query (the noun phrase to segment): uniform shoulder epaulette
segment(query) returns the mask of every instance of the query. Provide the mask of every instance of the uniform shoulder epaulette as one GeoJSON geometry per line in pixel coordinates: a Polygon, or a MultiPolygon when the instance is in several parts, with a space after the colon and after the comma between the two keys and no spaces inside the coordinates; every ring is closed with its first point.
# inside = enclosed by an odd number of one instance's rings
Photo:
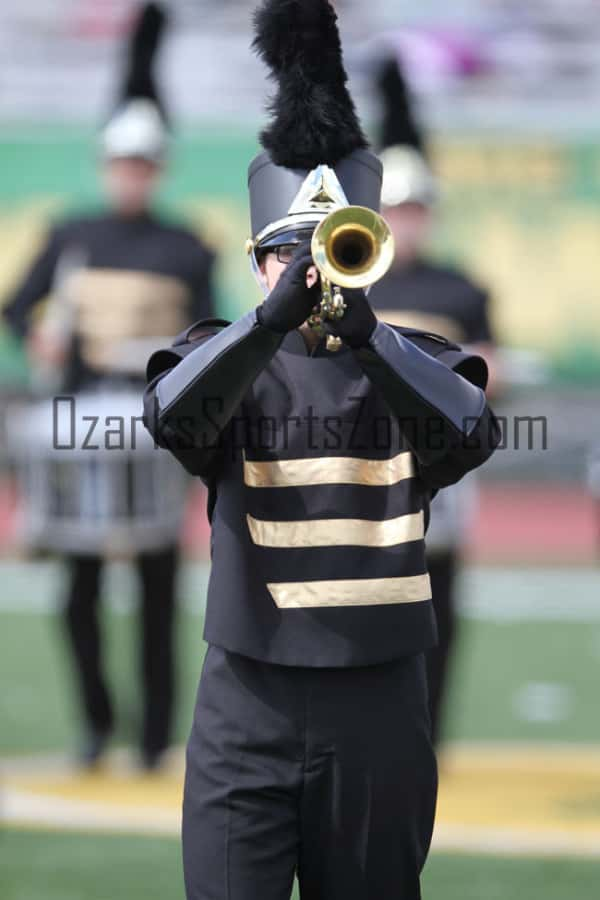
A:
{"type": "Polygon", "coordinates": [[[146,375],[148,382],[152,380],[175,366],[187,355],[194,350],[197,343],[216,334],[221,330],[231,324],[228,320],[216,318],[206,318],[188,326],[185,330],[175,337],[170,347],[160,349],[152,354],[147,364],[146,375]]]}
{"type": "Polygon", "coordinates": [[[431,341],[436,344],[441,345],[446,349],[450,349],[455,350],[460,349],[459,345],[451,341],[443,336],[433,332],[425,331],[416,328],[394,325],[390,326],[400,333],[405,337],[417,341],[431,341]]]}
{"type": "Polygon", "coordinates": [[[438,359],[443,359],[444,363],[473,384],[485,391],[489,374],[487,364],[482,357],[467,350],[463,350],[461,346],[434,332],[425,331],[414,328],[391,325],[392,328],[417,345],[421,350],[438,359]]]}
{"type": "Polygon", "coordinates": [[[229,326],[231,321],[220,318],[205,318],[197,321],[174,338],[173,346],[178,346],[199,340],[217,333],[224,328],[229,326]]]}

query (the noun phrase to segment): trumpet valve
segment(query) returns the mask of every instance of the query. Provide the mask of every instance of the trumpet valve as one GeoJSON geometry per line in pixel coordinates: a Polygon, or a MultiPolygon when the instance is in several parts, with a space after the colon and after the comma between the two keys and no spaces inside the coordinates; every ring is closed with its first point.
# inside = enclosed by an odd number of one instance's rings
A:
{"type": "Polygon", "coordinates": [[[331,290],[327,287],[322,287],[321,305],[320,303],[321,314],[323,318],[331,318],[333,311],[333,299],[331,290]]]}
{"type": "Polygon", "coordinates": [[[324,288],[322,293],[321,308],[322,317],[330,320],[342,318],[347,307],[342,293],[338,287],[334,287],[332,290],[328,288],[324,288]]]}
{"type": "Polygon", "coordinates": [[[338,319],[342,318],[347,308],[343,295],[339,288],[335,286],[331,302],[332,310],[332,318],[338,319]]]}

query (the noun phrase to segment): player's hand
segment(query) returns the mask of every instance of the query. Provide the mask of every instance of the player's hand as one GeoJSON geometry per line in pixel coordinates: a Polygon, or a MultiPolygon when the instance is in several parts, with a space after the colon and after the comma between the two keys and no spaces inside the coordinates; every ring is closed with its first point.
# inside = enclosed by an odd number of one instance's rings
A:
{"type": "Polygon", "coordinates": [[[328,332],[342,339],[344,343],[355,349],[366,346],[377,324],[377,319],[369,303],[365,292],[361,289],[341,289],[347,307],[342,318],[334,320],[327,320],[326,326],[328,332]]]}
{"type": "Polygon", "coordinates": [[[257,311],[257,316],[262,325],[277,333],[284,334],[297,328],[305,322],[320,299],[320,288],[318,279],[311,287],[307,287],[307,272],[314,264],[310,251],[310,244],[307,242],[299,245],[292,260],[283,272],[274,288],[257,311]]]}

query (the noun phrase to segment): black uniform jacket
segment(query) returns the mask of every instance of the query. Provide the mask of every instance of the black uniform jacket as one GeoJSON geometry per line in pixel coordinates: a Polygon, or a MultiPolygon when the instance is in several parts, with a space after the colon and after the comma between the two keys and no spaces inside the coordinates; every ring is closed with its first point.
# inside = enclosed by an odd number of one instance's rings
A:
{"type": "Polygon", "coordinates": [[[456,481],[490,456],[498,440],[498,428],[483,394],[487,373],[485,363],[438,336],[378,324],[367,347],[330,353],[322,343],[310,353],[299,330],[280,336],[260,325],[255,310],[227,327],[218,321],[199,323],[149,360],[144,421],[159,444],[168,447],[191,473],[201,476],[209,487],[209,514],[212,524],[212,564],[205,628],[206,641],[259,660],[286,665],[343,667],[373,664],[423,650],[436,640],[424,544],[430,495],[438,488],[456,481]]]}
{"type": "Polygon", "coordinates": [[[426,260],[418,259],[408,265],[392,269],[371,288],[369,300],[377,315],[386,322],[435,332],[461,344],[494,343],[489,314],[489,294],[460,271],[426,260]]]}
{"type": "Polygon", "coordinates": [[[23,281],[4,306],[2,313],[12,331],[21,337],[28,331],[32,312],[39,301],[51,294],[54,303],[62,306],[60,317],[68,333],[67,339],[70,351],[65,387],[71,391],[121,369],[142,378],[149,350],[141,358],[139,368],[133,359],[131,350],[136,340],[159,338],[158,347],[167,335],[176,333],[198,318],[212,315],[211,278],[213,255],[191,232],[162,222],[150,214],[128,219],[110,213],[90,217],[70,219],[52,229],[44,246],[23,281]]]}

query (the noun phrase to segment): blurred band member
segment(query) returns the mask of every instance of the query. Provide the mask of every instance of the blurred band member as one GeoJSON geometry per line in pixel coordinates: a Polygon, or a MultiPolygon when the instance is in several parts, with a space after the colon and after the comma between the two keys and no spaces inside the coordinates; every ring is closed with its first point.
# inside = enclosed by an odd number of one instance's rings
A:
{"type": "Polygon", "coordinates": [[[188,750],[183,812],[183,850],[187,900],[289,900],[297,874],[301,898],[336,900],[416,900],[433,827],[437,779],[429,725],[423,652],[436,638],[423,532],[431,487],[455,481],[492,455],[498,427],[478,384],[486,364],[447,341],[378,323],[363,289],[343,290],[346,309],[342,318],[320,320],[321,286],[310,248],[313,231],[329,214],[354,204],[378,211],[382,166],[368,147],[347,88],[335,13],[327,0],[264,0],[257,13],[255,46],[279,84],[272,120],[261,136],[264,151],[251,162],[248,175],[252,234],[247,248],[265,301],[226,328],[200,322],[149,361],[145,421],[155,438],[209,485],[212,561],[204,636],[208,643],[188,750]],[[470,447],[463,441],[462,421],[473,415],[470,447]],[[389,426],[389,439],[377,440],[380,425],[389,426]],[[429,441],[430,425],[436,428],[437,440],[429,441]]]}
{"type": "MultiPolygon", "coordinates": [[[[88,218],[71,218],[51,230],[47,243],[3,312],[11,329],[29,341],[32,361],[61,367],[63,392],[140,385],[149,347],[174,334],[196,317],[212,315],[210,279],[213,255],[191,232],[161,221],[152,211],[153,197],[166,164],[169,136],[163,105],[158,97],[153,76],[153,62],[166,19],[161,8],[151,3],[142,10],[132,36],[124,87],[119,101],[102,134],[99,167],[108,202],[108,211],[88,218]],[[54,313],[36,327],[30,315],[41,300],[54,293],[54,313]],[[63,287],[68,281],[68,304],[64,303],[63,287]]],[[[139,553],[136,562],[142,586],[142,660],[144,703],[141,748],[143,763],[150,768],[156,766],[169,741],[173,704],[174,661],[173,657],[175,585],[178,556],[177,536],[173,534],[171,543],[155,551],[139,553]]],[[[103,670],[98,614],[102,556],[75,553],[67,555],[68,581],[65,614],[87,728],[81,752],[83,763],[93,764],[101,754],[114,726],[113,708],[103,670]]]]}
{"type": "MultiPolygon", "coordinates": [[[[427,161],[424,140],[413,114],[399,64],[395,58],[389,58],[379,72],[378,84],[384,104],[381,159],[384,165],[381,208],[395,238],[395,261],[387,275],[373,287],[370,298],[377,315],[384,321],[428,331],[467,346],[485,358],[493,380],[493,336],[488,314],[488,295],[465,274],[434,262],[427,257],[427,245],[434,220],[437,186],[427,161]]],[[[440,643],[428,653],[428,678],[433,737],[436,742],[440,736],[443,700],[445,695],[449,661],[456,630],[456,577],[462,549],[476,500],[474,477],[470,476],[457,485],[439,492],[431,504],[431,518],[427,534],[427,554],[440,643]]]]}

